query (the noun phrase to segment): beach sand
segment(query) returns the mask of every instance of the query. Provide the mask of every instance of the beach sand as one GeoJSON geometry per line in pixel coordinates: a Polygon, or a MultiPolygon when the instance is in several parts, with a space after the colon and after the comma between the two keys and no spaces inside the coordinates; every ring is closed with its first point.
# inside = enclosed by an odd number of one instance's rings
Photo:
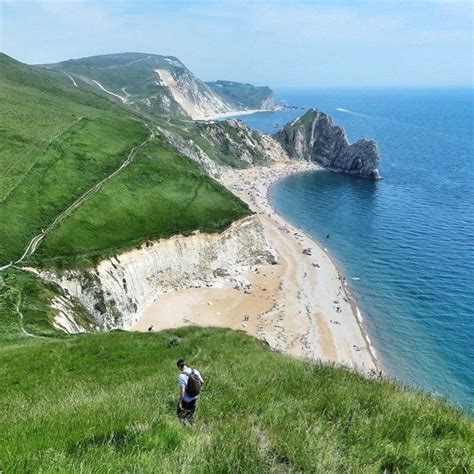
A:
{"type": "Polygon", "coordinates": [[[218,113],[210,115],[202,116],[195,118],[195,120],[202,121],[214,121],[223,119],[234,118],[238,119],[240,116],[247,115],[252,115],[256,113],[263,112],[274,112],[278,110],[283,110],[283,107],[279,106],[277,108],[263,109],[256,109],[236,110],[223,113],[218,113]]]}
{"type": "Polygon", "coordinates": [[[243,276],[252,284],[249,293],[242,288],[236,288],[230,283],[221,283],[217,286],[176,290],[159,296],[131,329],[145,332],[151,325],[155,331],[187,325],[218,326],[244,330],[248,333],[268,342],[272,348],[290,354],[315,360],[329,361],[367,372],[378,370],[375,355],[357,315],[358,311],[345,287],[345,281],[325,250],[301,231],[288,223],[273,210],[268,199],[268,190],[273,183],[285,176],[298,172],[317,169],[315,165],[301,162],[278,162],[271,166],[255,167],[243,170],[222,170],[222,183],[243,200],[256,212],[263,225],[266,237],[279,255],[278,265],[259,265],[243,276]],[[303,254],[303,249],[310,249],[309,255],[303,254]]]}

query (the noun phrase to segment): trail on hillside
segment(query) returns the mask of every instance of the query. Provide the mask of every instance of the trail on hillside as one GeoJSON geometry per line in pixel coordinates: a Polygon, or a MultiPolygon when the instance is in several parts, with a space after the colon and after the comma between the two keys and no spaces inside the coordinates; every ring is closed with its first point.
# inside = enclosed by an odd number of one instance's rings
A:
{"type": "Polygon", "coordinates": [[[79,87],[78,86],[75,80],[71,75],[66,72],[63,73],[70,78],[73,83],[75,87],[79,87]]]}
{"type": "Polygon", "coordinates": [[[149,56],[142,58],[137,59],[125,64],[114,65],[110,66],[97,67],[93,67],[93,69],[114,69],[118,68],[127,67],[138,62],[144,61],[151,58],[152,57],[150,54],[149,56]]]}
{"type": "Polygon", "coordinates": [[[127,101],[127,99],[106,89],[106,88],[102,86],[102,84],[95,80],[92,80],[92,82],[93,82],[99,86],[102,90],[110,95],[111,95],[118,98],[123,102],[121,103],[126,103],[127,101]]]}
{"type": "Polygon", "coordinates": [[[19,264],[27,257],[31,256],[36,250],[44,238],[66,217],[92,196],[97,193],[105,183],[114,177],[130,164],[139,149],[140,149],[154,139],[155,135],[154,131],[150,128],[148,124],[145,124],[150,131],[150,134],[146,140],[140,144],[132,148],[125,161],[116,170],[96,184],[77,199],[68,207],[63,211],[39,234],[32,238],[26,247],[24,252],[19,259],[0,268],[1,272],[15,265],[19,264]]]}
{"type": "Polygon", "coordinates": [[[21,293],[19,293],[17,303],[15,308],[19,318],[20,327],[23,334],[29,337],[44,339],[44,337],[42,336],[36,335],[31,333],[26,330],[23,323],[24,319],[22,312],[20,311],[21,301],[21,293]]]}

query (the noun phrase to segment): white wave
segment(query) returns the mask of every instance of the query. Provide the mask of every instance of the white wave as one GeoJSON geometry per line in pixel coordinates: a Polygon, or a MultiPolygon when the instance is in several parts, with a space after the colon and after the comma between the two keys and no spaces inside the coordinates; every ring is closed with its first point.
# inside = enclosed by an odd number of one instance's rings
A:
{"type": "Polygon", "coordinates": [[[336,108],[337,111],[347,113],[353,115],[370,118],[377,118],[369,115],[368,115],[355,112],[348,109],[342,108],[336,108]]]}

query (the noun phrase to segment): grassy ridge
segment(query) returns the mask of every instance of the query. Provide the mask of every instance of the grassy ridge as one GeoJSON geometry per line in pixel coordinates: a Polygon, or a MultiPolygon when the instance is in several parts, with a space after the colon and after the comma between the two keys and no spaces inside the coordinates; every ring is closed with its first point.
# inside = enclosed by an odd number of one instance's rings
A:
{"type": "Polygon", "coordinates": [[[170,116],[181,119],[190,117],[176,101],[168,87],[161,85],[155,72],[156,68],[165,69],[178,76],[187,71],[181,63],[175,57],[140,53],[118,53],[65,61],[60,63],[45,66],[59,72],[71,74],[82,88],[95,91],[104,96],[109,95],[100,89],[93,81],[97,81],[109,91],[128,99],[127,107],[143,114],[154,116],[170,116]]]}
{"type": "Polygon", "coordinates": [[[159,472],[473,472],[473,422],[441,402],[401,388],[386,381],[368,380],[357,374],[328,366],[311,364],[270,351],[264,344],[242,333],[228,330],[187,328],[155,334],[111,333],[43,340],[32,339],[0,348],[2,396],[0,402],[0,470],[9,471],[159,472]],[[201,370],[207,381],[198,407],[196,428],[182,429],[175,418],[175,359],[185,356],[201,370]]]}
{"type": "Polygon", "coordinates": [[[177,61],[175,57],[140,53],[118,53],[120,54],[103,55],[65,61],[60,63],[45,65],[49,68],[70,73],[75,77],[79,77],[90,82],[91,79],[99,82],[107,89],[121,96],[125,95],[121,88],[130,87],[134,90],[126,92],[146,96],[145,92],[157,92],[154,82],[158,79],[153,69],[163,68],[175,73],[179,72],[184,67],[174,65],[169,61],[177,61]]]}
{"type": "Polygon", "coordinates": [[[145,240],[167,237],[177,233],[188,233],[197,229],[208,232],[221,231],[233,221],[250,213],[246,205],[202,171],[196,163],[179,155],[158,138],[154,142],[139,151],[132,165],[106,184],[96,195],[82,205],[58,227],[48,235],[33,257],[32,262],[41,266],[70,267],[89,266],[105,256],[112,255],[139,244],[145,240]]]}
{"type": "MultiPolygon", "coordinates": [[[[0,235],[0,266],[19,259],[30,240],[48,226],[63,211],[97,183],[108,176],[124,162],[134,146],[144,142],[149,134],[148,128],[127,110],[93,93],[81,91],[64,74],[30,67],[0,54],[0,94],[2,119],[0,132],[5,139],[0,154],[0,235]]],[[[84,203],[39,245],[38,254],[29,259],[30,264],[62,266],[91,265],[102,257],[140,244],[148,239],[197,230],[214,231],[223,229],[236,219],[249,213],[248,207],[224,188],[204,174],[195,163],[175,153],[165,141],[158,139],[138,153],[130,165],[107,183],[101,191],[84,203]]]]}
{"type": "Polygon", "coordinates": [[[78,90],[66,82],[1,56],[0,61],[0,99],[2,103],[2,135],[7,138],[0,154],[0,189],[2,193],[0,204],[0,265],[19,258],[29,240],[51,222],[56,216],[89,188],[115,170],[126,157],[133,146],[144,141],[148,134],[146,126],[102,98],[78,90]]]}

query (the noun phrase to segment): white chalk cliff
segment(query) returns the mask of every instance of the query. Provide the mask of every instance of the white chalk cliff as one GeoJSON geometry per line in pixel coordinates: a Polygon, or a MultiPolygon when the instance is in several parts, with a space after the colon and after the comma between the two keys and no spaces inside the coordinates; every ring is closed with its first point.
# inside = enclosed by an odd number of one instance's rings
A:
{"type": "MultiPolygon", "coordinates": [[[[210,285],[223,280],[234,278],[249,270],[253,265],[264,263],[276,263],[278,256],[265,239],[262,226],[255,216],[250,216],[235,223],[222,233],[214,234],[202,234],[198,232],[190,236],[177,236],[157,242],[103,261],[95,268],[84,271],[69,270],[60,275],[47,271],[41,271],[41,276],[60,285],[68,295],[76,298],[90,313],[101,328],[106,330],[117,328],[128,329],[140,316],[145,308],[151,304],[160,294],[175,289],[210,285]]],[[[64,326],[70,332],[74,332],[73,316],[67,316],[67,308],[62,304],[62,316],[57,326],[64,326]]],[[[77,327],[77,331],[81,331],[82,327],[77,327]]]]}

